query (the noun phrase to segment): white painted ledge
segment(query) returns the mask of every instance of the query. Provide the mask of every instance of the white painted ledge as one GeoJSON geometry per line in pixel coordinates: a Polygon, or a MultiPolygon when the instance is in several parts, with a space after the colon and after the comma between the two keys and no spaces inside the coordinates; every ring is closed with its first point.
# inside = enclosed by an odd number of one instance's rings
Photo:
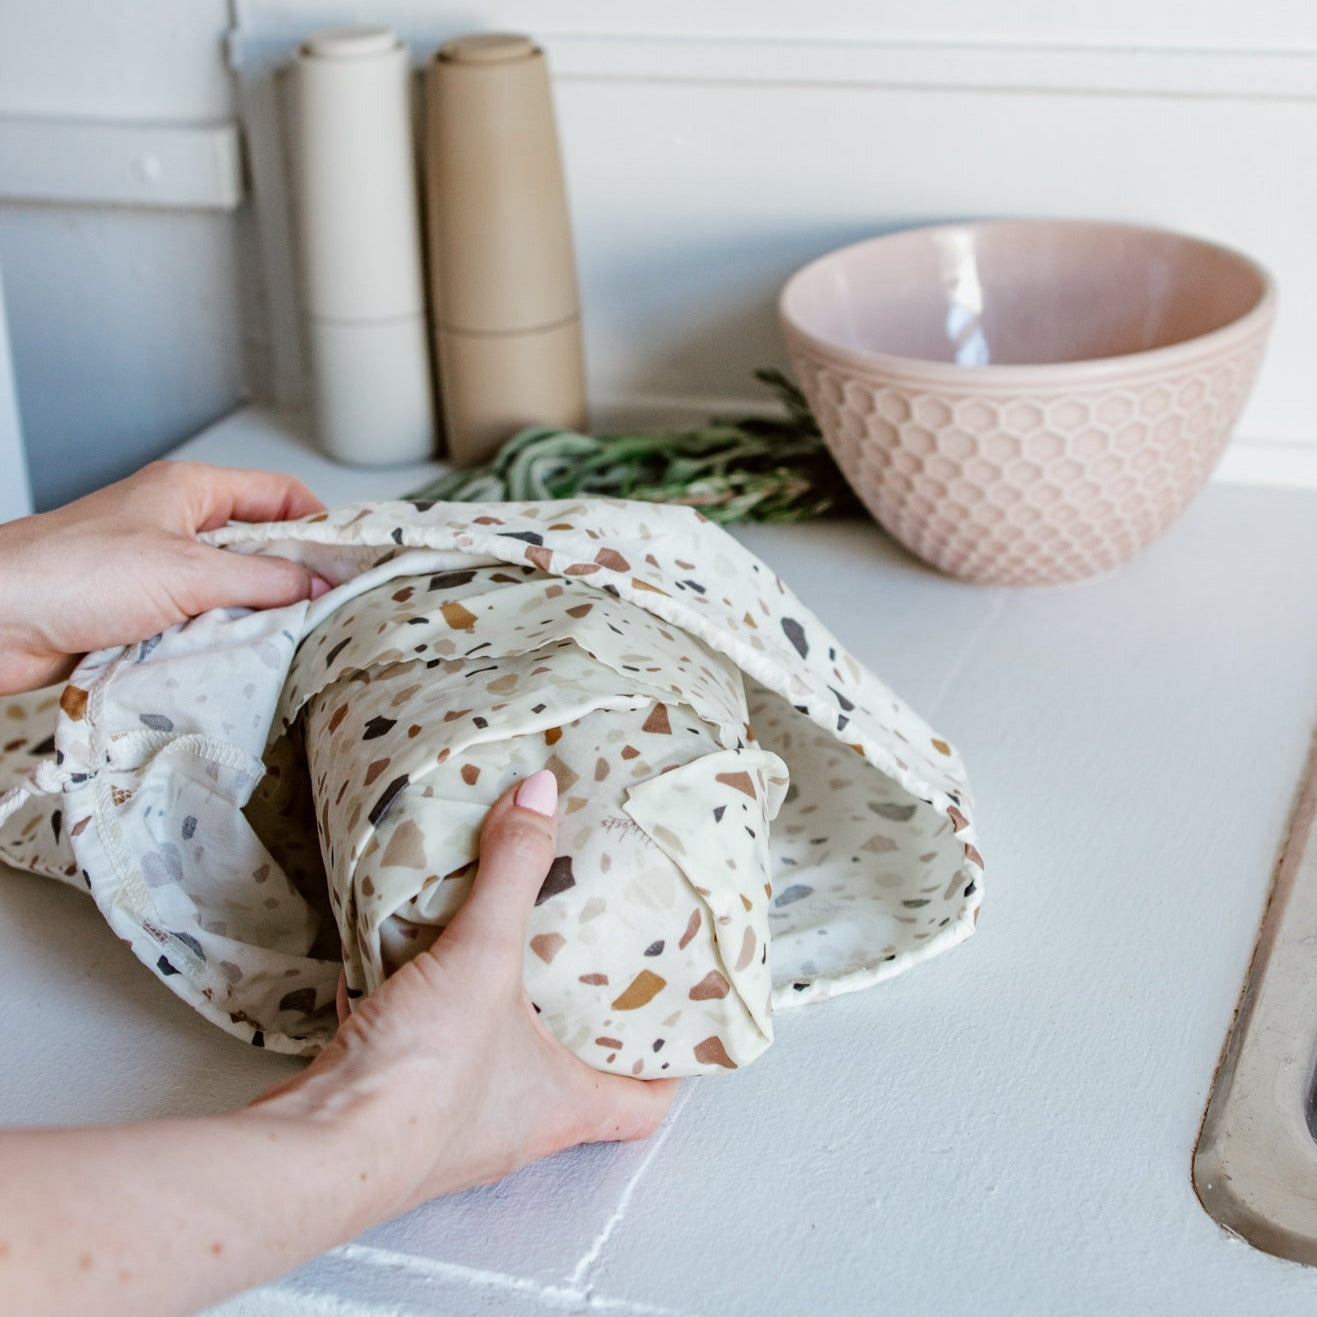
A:
{"type": "Polygon", "coordinates": [[[233,211],[242,201],[245,193],[239,132],[236,122],[201,124],[157,122],[142,123],[46,119],[0,116],[0,202],[28,202],[233,211]]]}
{"type": "MultiPolygon", "coordinates": [[[[1186,47],[1089,46],[981,41],[956,43],[867,40],[715,38],[637,34],[557,34],[539,29],[537,39],[545,49],[556,81],[672,82],[898,88],[921,90],[970,89],[1227,98],[1317,100],[1317,51],[1285,51],[1260,48],[1229,50],[1186,47]]],[[[246,74],[284,61],[304,32],[305,23],[292,27],[239,24],[228,36],[230,66],[246,74]]],[[[418,60],[425,60],[450,33],[449,26],[438,23],[426,31],[402,28],[418,60]]]]}
{"type": "Polygon", "coordinates": [[[1225,483],[1277,488],[1304,489],[1317,489],[1317,444],[1298,442],[1274,442],[1236,438],[1228,447],[1214,474],[1213,480],[1225,483]]]}
{"type": "Polygon", "coordinates": [[[920,43],[881,41],[766,40],[574,35],[542,38],[558,79],[716,82],[880,87],[931,90],[962,89],[1307,100],[1317,98],[1317,52],[1258,49],[1232,51],[1174,48],[993,43],[920,43]]]}

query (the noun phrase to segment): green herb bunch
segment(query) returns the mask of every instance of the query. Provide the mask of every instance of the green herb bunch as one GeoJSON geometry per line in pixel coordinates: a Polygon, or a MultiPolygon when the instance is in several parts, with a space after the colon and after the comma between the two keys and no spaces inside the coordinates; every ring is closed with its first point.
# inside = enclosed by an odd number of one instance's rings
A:
{"type": "Polygon", "coordinates": [[[782,417],[752,416],[734,420],[714,419],[699,428],[681,431],[593,436],[547,427],[529,427],[507,441],[488,466],[450,473],[408,496],[439,501],[520,501],[605,496],[693,506],[714,522],[796,522],[837,510],[854,511],[858,504],[830,456],[803,394],[780,370],[756,370],[755,377],[775,391],[786,413],[782,417]]]}

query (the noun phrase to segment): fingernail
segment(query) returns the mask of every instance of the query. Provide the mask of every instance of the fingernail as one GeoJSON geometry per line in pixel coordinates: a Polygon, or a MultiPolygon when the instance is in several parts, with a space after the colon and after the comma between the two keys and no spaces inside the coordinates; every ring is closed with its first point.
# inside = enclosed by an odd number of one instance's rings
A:
{"type": "Polygon", "coordinates": [[[311,575],[310,596],[311,600],[315,600],[321,597],[333,588],[332,583],[315,573],[311,575]]]}
{"type": "Polygon", "coordinates": [[[517,805],[546,817],[553,817],[556,813],[558,790],[556,779],[550,770],[540,770],[525,779],[518,788],[513,802],[517,805]]]}

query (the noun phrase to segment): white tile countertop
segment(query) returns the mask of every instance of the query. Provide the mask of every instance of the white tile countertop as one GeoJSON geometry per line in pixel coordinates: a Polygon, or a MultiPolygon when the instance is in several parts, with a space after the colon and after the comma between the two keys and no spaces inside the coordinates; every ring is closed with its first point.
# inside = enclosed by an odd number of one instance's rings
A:
{"type": "MultiPolygon", "coordinates": [[[[649,1144],[575,1149],[491,1187],[432,1204],[217,1310],[229,1317],[342,1314],[615,1312],[637,1314],[1245,1313],[1310,1314],[1317,1306],[1317,1272],[1255,1251],[1214,1225],[1193,1196],[1189,1163],[1216,1062],[1232,1017],[1317,710],[1317,495],[1215,483],[1161,541],[1115,574],[1069,588],[1021,590],[970,587],[924,569],[865,520],[742,529],[737,535],[781,573],[840,638],[963,752],[976,798],[987,872],[980,930],[967,944],[878,988],[778,1016],[776,1045],[744,1072],[685,1084],[668,1121],[649,1144]]],[[[136,962],[77,891],[0,871],[0,976],[9,1044],[0,1079],[0,1121],[80,1122],[214,1111],[241,1102],[300,1063],[243,1046],[199,1019],[136,962]]],[[[271,416],[244,412],[185,445],[179,455],[296,472],[329,502],[397,495],[419,483],[426,469],[363,472],[331,466],[271,416]]]]}

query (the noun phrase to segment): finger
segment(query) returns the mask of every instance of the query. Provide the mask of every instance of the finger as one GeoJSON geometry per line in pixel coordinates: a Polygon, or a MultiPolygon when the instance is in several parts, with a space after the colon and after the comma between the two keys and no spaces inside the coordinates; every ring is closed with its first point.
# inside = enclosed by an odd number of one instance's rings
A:
{"type": "Polygon", "coordinates": [[[650,1137],[660,1125],[680,1087],[679,1080],[641,1080],[589,1070],[591,1081],[583,1096],[580,1128],[586,1133],[583,1142],[631,1141],[650,1137]]]}
{"type": "Polygon", "coordinates": [[[338,1022],[341,1026],[347,1021],[351,1014],[350,1002],[345,971],[341,970],[337,986],[335,1002],[338,1022]]]}
{"type": "Polygon", "coordinates": [[[317,596],[329,587],[305,567],[280,557],[244,554],[197,545],[193,553],[193,568],[187,579],[188,598],[177,600],[186,615],[193,616],[218,607],[247,607],[258,609],[280,607],[317,596]]]}
{"type": "Polygon", "coordinates": [[[324,505],[303,483],[288,475],[238,468],[215,467],[199,463],[173,462],[157,464],[168,469],[161,472],[162,477],[181,483],[185,490],[185,503],[191,524],[184,529],[190,532],[214,529],[232,520],[254,522],[293,520],[324,509],[324,505]]]}
{"type": "Polygon", "coordinates": [[[470,894],[442,938],[449,947],[455,942],[476,943],[517,966],[519,983],[529,914],[555,857],[557,788],[552,773],[542,769],[506,792],[489,810],[481,832],[479,861],[470,894]]]}

